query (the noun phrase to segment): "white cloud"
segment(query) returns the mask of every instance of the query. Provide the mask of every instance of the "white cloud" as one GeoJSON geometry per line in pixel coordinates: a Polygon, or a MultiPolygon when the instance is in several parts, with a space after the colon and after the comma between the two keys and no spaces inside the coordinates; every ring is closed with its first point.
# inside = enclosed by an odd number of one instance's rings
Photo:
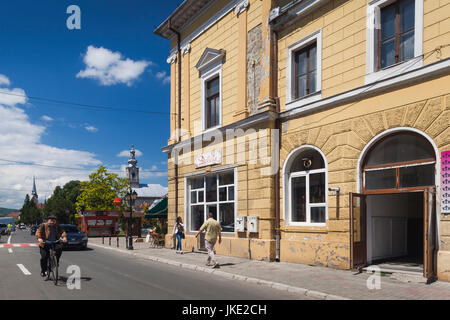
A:
{"type": "MultiPolygon", "coordinates": [[[[141,179],[157,178],[162,177],[167,177],[168,174],[167,171],[161,169],[157,170],[149,169],[140,167],[139,175],[141,182],[139,183],[143,183],[141,179]],[[152,171],[158,171],[156,172],[150,172],[152,171]]],[[[127,165],[123,164],[120,169],[120,173],[114,172],[117,173],[120,177],[125,178],[126,176],[126,171],[127,165]]]]}
{"type": "Polygon", "coordinates": [[[43,115],[41,118],[41,120],[48,122],[50,122],[54,120],[54,119],[46,115],[43,115]]]}
{"type": "MultiPolygon", "coordinates": [[[[36,176],[36,183],[40,201],[43,202],[44,198],[50,197],[55,187],[59,185],[61,186],[71,180],[87,180],[90,172],[85,168],[94,168],[101,164],[93,153],[83,151],[53,147],[42,143],[41,138],[45,133],[46,127],[39,125],[33,124],[25,111],[15,105],[27,100],[26,95],[21,102],[2,99],[0,93],[0,159],[25,162],[29,162],[51,166],[58,166],[81,169],[79,170],[63,169],[24,165],[10,162],[0,161],[0,207],[6,207],[20,209],[26,194],[31,194],[33,176],[36,176]]],[[[25,94],[22,89],[13,89],[19,90],[25,94]]]]}
{"type": "Polygon", "coordinates": [[[90,132],[98,132],[99,129],[93,126],[85,126],[85,129],[90,132]]]}
{"type": "Polygon", "coordinates": [[[0,86],[6,85],[4,86],[10,86],[10,82],[9,78],[4,75],[0,74],[0,86]]]}
{"type": "Polygon", "coordinates": [[[165,71],[161,71],[163,72],[158,72],[156,73],[156,77],[157,79],[162,81],[163,84],[170,84],[171,79],[170,76],[169,77],[165,71]]]}
{"type": "MultiPolygon", "coordinates": [[[[118,155],[117,153],[117,157],[129,157],[130,155],[130,150],[125,150],[121,151],[118,155]]],[[[138,157],[143,156],[143,154],[140,150],[136,149],[135,150],[135,156],[138,157]]]]}
{"type": "Polygon", "coordinates": [[[134,61],[128,58],[124,58],[120,52],[113,52],[110,50],[102,47],[98,48],[91,45],[87,48],[86,53],[83,58],[86,68],[78,73],[76,77],[79,78],[90,78],[98,80],[103,85],[107,86],[122,83],[130,86],[145,70],[152,63],[146,60],[134,61]]]}

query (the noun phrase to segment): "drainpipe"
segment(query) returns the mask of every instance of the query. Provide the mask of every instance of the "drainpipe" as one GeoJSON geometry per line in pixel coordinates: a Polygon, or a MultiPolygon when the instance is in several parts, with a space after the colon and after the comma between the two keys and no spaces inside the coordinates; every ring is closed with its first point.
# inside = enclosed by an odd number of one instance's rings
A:
{"type": "MultiPolygon", "coordinates": [[[[281,137],[281,125],[279,116],[280,110],[280,106],[278,94],[278,36],[276,31],[272,28],[271,33],[273,50],[272,55],[272,89],[273,95],[276,105],[276,109],[277,117],[275,121],[275,130],[278,130],[278,147],[276,151],[278,154],[277,160],[280,161],[281,137]]],[[[275,261],[280,263],[280,173],[279,162],[277,165],[277,171],[275,175],[275,230],[276,250],[276,254],[275,261]]]]}
{"type": "MultiPolygon", "coordinates": [[[[179,143],[181,139],[181,79],[181,34],[176,30],[172,28],[171,19],[168,22],[168,29],[172,31],[177,37],[177,47],[178,57],[177,61],[178,71],[178,83],[177,81],[178,89],[178,99],[176,129],[176,143],[179,143]]],[[[174,169],[175,173],[175,202],[174,221],[176,221],[178,214],[178,154],[176,154],[174,169]]],[[[173,249],[177,248],[176,247],[176,240],[174,236],[173,243],[173,249]]]]}

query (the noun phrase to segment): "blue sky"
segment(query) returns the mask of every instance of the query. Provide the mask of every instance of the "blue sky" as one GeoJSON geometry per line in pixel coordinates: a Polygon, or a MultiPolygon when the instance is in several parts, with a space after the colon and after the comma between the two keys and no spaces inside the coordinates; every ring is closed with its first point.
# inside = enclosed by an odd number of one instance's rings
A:
{"type": "MultiPolygon", "coordinates": [[[[169,66],[166,62],[169,52],[169,41],[152,34],[154,30],[182,1],[102,0],[89,1],[17,0],[0,2],[0,91],[9,92],[9,96],[0,93],[0,159],[30,162],[49,165],[84,169],[97,167],[101,163],[114,170],[120,170],[126,163],[128,157],[118,157],[119,153],[130,148],[132,142],[142,154],[138,158],[140,168],[147,171],[167,171],[166,155],[161,152],[161,147],[166,146],[169,135],[169,118],[170,86],[168,82],[169,66]],[[134,109],[149,112],[164,112],[167,114],[86,110],[67,105],[36,100],[31,97],[36,97],[125,109],[134,109]],[[69,30],[66,25],[68,5],[78,5],[81,10],[81,30],[69,30]]],[[[38,192],[41,199],[50,195],[55,186],[74,178],[81,179],[90,173],[86,170],[67,170],[23,165],[0,161],[0,206],[19,208],[26,193],[30,193],[32,176],[36,175],[38,192]]],[[[141,173],[141,183],[156,183],[167,187],[167,173],[148,173],[141,173]]]]}

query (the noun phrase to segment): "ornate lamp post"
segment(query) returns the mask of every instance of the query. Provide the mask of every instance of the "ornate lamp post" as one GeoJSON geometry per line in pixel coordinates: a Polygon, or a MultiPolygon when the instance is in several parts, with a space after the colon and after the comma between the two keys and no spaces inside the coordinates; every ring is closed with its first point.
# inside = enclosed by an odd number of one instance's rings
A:
{"type": "Polygon", "coordinates": [[[129,241],[128,250],[133,250],[132,237],[132,229],[131,225],[132,217],[132,208],[134,203],[137,198],[137,194],[136,191],[132,191],[130,186],[130,191],[125,195],[125,199],[128,201],[129,201],[130,210],[130,214],[128,226],[129,234],[128,232],[129,237],[129,241]]]}

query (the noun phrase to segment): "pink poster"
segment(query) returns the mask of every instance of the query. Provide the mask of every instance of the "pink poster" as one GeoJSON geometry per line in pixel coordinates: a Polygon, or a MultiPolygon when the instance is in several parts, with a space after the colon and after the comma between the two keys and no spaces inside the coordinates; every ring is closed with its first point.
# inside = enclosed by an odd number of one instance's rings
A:
{"type": "Polygon", "coordinates": [[[442,152],[441,159],[441,174],[442,190],[441,195],[442,199],[441,208],[441,212],[444,214],[450,214],[450,151],[444,151],[446,152],[442,152]]]}

